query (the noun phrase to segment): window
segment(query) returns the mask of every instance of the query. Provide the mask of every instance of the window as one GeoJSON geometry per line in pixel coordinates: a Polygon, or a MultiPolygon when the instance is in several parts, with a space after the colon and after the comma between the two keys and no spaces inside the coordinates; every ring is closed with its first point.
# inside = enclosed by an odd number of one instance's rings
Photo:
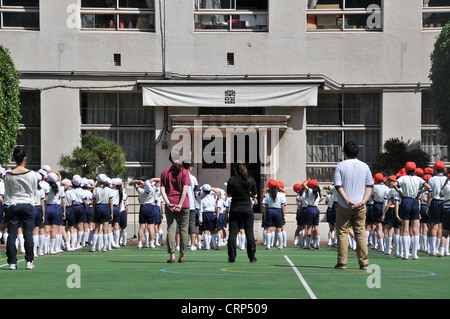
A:
{"type": "Polygon", "coordinates": [[[307,31],[318,31],[322,30],[329,31],[382,31],[382,0],[307,0],[307,31]]]}
{"type": "Polygon", "coordinates": [[[208,31],[206,30],[221,31],[268,31],[268,0],[194,0],[194,12],[195,30],[208,31]]]}
{"type": "Polygon", "coordinates": [[[422,90],[422,120],[421,143],[421,149],[427,153],[431,162],[441,161],[448,162],[449,158],[447,139],[445,135],[441,133],[434,116],[433,106],[431,92],[428,90],[422,90]]]}
{"type": "Polygon", "coordinates": [[[35,30],[39,30],[39,0],[2,0],[0,3],[0,29],[18,29],[35,30]]]}
{"type": "Polygon", "coordinates": [[[450,21],[450,1],[446,0],[423,0],[423,4],[422,17],[423,22],[422,24],[424,29],[440,29],[450,21]]]}
{"type": "Polygon", "coordinates": [[[154,0],[81,0],[81,28],[87,30],[142,31],[155,31],[155,17],[154,0]]]}
{"type": "Polygon", "coordinates": [[[24,147],[27,153],[27,165],[31,168],[40,168],[41,156],[40,119],[40,91],[20,91],[20,112],[22,117],[19,124],[20,131],[17,140],[17,145],[24,147]]]}
{"type": "Polygon", "coordinates": [[[123,148],[126,157],[127,175],[130,178],[153,177],[155,156],[155,142],[154,109],[151,107],[144,107],[142,104],[142,93],[102,93],[82,92],[81,98],[82,133],[91,132],[95,134],[114,141],[123,148]]]}
{"type": "Polygon", "coordinates": [[[344,93],[320,93],[318,97],[318,107],[307,108],[306,114],[307,120],[307,152],[306,157],[307,165],[307,177],[316,179],[320,181],[332,181],[336,163],[342,160],[342,147],[346,141],[352,140],[356,142],[360,148],[358,158],[369,164],[373,161],[374,157],[380,150],[381,94],[376,92],[344,93]]]}

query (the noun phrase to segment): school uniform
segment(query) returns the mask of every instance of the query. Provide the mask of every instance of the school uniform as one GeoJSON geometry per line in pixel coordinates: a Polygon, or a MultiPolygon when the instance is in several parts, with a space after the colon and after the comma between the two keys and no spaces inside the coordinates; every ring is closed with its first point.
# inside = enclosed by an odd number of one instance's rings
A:
{"type": "Polygon", "coordinates": [[[93,201],[95,201],[95,206],[93,219],[96,224],[102,224],[107,222],[109,223],[111,219],[111,213],[109,201],[113,196],[110,189],[106,187],[101,186],[94,188],[93,195],[93,201]]]}
{"type": "Polygon", "coordinates": [[[5,193],[5,188],[3,180],[0,177],[0,196],[2,197],[0,203],[0,224],[1,224],[5,223],[4,212],[5,193]]]}
{"type": "Polygon", "coordinates": [[[137,187],[136,190],[138,194],[140,203],[139,218],[139,224],[155,224],[155,211],[156,213],[155,207],[155,203],[158,203],[158,200],[155,195],[155,191],[153,187],[148,183],[144,188],[140,187],[137,187]]]}
{"type": "Polygon", "coordinates": [[[429,222],[433,224],[441,224],[444,211],[444,201],[439,195],[440,192],[447,179],[447,175],[435,175],[428,180],[428,183],[431,188],[428,192],[428,196],[430,196],[431,200],[428,208],[429,218],[429,222]]]}
{"type": "Polygon", "coordinates": [[[76,225],[73,202],[74,200],[74,194],[73,189],[70,189],[65,191],[65,199],[66,217],[66,221],[68,226],[72,227],[76,225]]]}
{"type": "Polygon", "coordinates": [[[388,187],[384,184],[376,184],[373,186],[372,197],[373,195],[373,200],[372,219],[374,223],[382,223],[381,218],[381,217],[386,206],[386,200],[385,202],[386,195],[389,191],[389,187],[388,187]]]}
{"type": "Polygon", "coordinates": [[[417,176],[413,175],[406,175],[400,177],[397,182],[401,189],[402,195],[402,199],[399,210],[399,215],[402,220],[418,220],[420,212],[419,203],[417,196],[421,189],[426,183],[423,179],[417,176]]]}
{"type": "MultiPolygon", "coordinates": [[[[213,232],[217,227],[217,199],[213,193],[210,193],[201,197],[199,208],[199,221],[202,226],[203,231],[213,232]]],[[[210,249],[211,243],[212,243],[214,249],[218,248],[217,247],[216,238],[216,234],[212,234],[210,235],[205,233],[203,236],[205,249],[207,250],[210,249]]]]}
{"type": "Polygon", "coordinates": [[[73,208],[74,218],[75,224],[84,223],[86,222],[87,218],[87,213],[85,204],[87,200],[87,191],[80,187],[75,187],[71,189],[72,197],[73,208]]]}
{"type": "Polygon", "coordinates": [[[306,225],[311,226],[315,226],[319,225],[319,222],[320,212],[317,206],[318,206],[320,198],[320,193],[318,192],[316,196],[314,195],[313,190],[312,188],[309,188],[306,193],[306,200],[307,206],[305,210],[306,225]]]}
{"type": "Polygon", "coordinates": [[[64,187],[57,181],[58,188],[56,192],[50,188],[46,204],[46,215],[45,213],[46,221],[46,225],[64,225],[63,217],[63,213],[61,205],[62,200],[65,196],[64,187]]]}

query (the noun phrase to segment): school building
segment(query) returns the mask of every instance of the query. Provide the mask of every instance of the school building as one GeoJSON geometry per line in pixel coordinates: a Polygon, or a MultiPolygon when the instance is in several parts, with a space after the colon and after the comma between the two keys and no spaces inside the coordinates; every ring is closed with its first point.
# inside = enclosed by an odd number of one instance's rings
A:
{"type": "Polygon", "coordinates": [[[201,184],[206,183],[222,188],[232,172],[232,162],[238,159],[246,161],[261,190],[270,178],[283,181],[288,192],[288,221],[295,223],[295,200],[292,189],[294,184],[313,178],[324,184],[331,181],[336,163],[342,159],[342,142],[353,138],[360,146],[360,159],[370,164],[388,138],[399,138],[412,147],[422,147],[433,161],[442,160],[448,163],[448,149],[433,118],[429,90],[430,55],[437,35],[450,18],[450,0],[387,1],[383,0],[195,0],[174,1],[157,0],[0,0],[0,44],[9,49],[21,77],[22,121],[18,144],[24,145],[29,154],[29,167],[37,169],[46,164],[58,169],[60,156],[70,154],[80,143],[81,134],[92,132],[115,141],[124,148],[127,160],[126,180],[157,176],[169,165],[169,152],[195,162],[193,173],[201,184]]]}

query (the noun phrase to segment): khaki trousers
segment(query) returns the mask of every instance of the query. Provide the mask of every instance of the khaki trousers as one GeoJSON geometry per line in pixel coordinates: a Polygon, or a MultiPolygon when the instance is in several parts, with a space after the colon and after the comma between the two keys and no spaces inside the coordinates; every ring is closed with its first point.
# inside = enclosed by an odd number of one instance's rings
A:
{"type": "Polygon", "coordinates": [[[336,226],[338,250],[338,264],[347,264],[348,248],[348,236],[350,227],[352,227],[355,235],[356,245],[357,243],[356,251],[359,265],[367,265],[369,262],[368,257],[367,238],[366,240],[365,230],[366,208],[356,210],[345,208],[337,204],[336,226]]]}
{"type": "Polygon", "coordinates": [[[176,235],[177,225],[179,226],[180,242],[180,253],[185,254],[187,250],[188,236],[189,224],[190,208],[183,208],[178,212],[171,211],[166,205],[165,213],[167,220],[167,248],[169,254],[174,254],[176,250],[176,235]]]}

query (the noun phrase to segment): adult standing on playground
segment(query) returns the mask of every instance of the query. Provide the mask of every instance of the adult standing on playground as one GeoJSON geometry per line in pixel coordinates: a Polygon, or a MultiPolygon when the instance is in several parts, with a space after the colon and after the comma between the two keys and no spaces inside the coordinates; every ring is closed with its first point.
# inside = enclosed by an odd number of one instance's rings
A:
{"type": "Polygon", "coordinates": [[[189,235],[191,240],[191,245],[190,250],[196,250],[195,239],[197,235],[195,223],[196,212],[195,209],[195,203],[196,201],[195,194],[199,189],[198,181],[195,176],[191,173],[193,168],[192,162],[188,160],[184,160],[182,164],[185,169],[188,170],[190,179],[190,185],[188,188],[188,194],[190,205],[189,231],[189,235]]]}
{"type": "Polygon", "coordinates": [[[227,182],[227,196],[232,197],[229,216],[229,230],[228,251],[228,262],[234,262],[236,257],[236,239],[239,229],[239,222],[243,223],[247,241],[247,255],[251,263],[257,261],[255,256],[256,248],[253,229],[254,225],[254,216],[251,199],[252,197],[256,199],[257,195],[256,183],[254,179],[248,175],[248,171],[244,163],[240,163],[233,166],[235,175],[230,178],[227,182]]]}
{"type": "Polygon", "coordinates": [[[187,249],[190,209],[190,205],[188,193],[188,188],[191,184],[188,170],[183,168],[179,160],[174,160],[171,166],[164,170],[161,175],[161,194],[166,204],[165,212],[167,219],[167,240],[168,252],[170,255],[170,259],[166,262],[171,263],[175,263],[176,239],[176,231],[177,225],[179,226],[180,240],[180,250],[178,262],[184,262],[184,255],[187,249]]]}
{"type": "Polygon", "coordinates": [[[334,179],[334,184],[339,194],[336,219],[336,223],[338,250],[338,262],[335,269],[345,269],[347,264],[348,242],[348,236],[350,227],[352,227],[354,232],[357,246],[356,249],[360,269],[367,269],[369,263],[365,232],[366,204],[372,194],[373,182],[371,171],[367,164],[357,159],[359,148],[355,142],[349,141],[344,144],[343,152],[344,160],[336,165],[334,179]]]}
{"type": "Polygon", "coordinates": [[[37,188],[37,181],[36,174],[32,171],[25,168],[27,157],[26,151],[19,147],[15,147],[13,153],[13,157],[16,163],[16,168],[6,174],[5,181],[5,194],[8,199],[7,225],[9,237],[6,246],[6,253],[8,257],[7,261],[11,269],[17,269],[17,253],[16,242],[18,227],[22,225],[25,243],[25,251],[26,269],[34,269],[33,261],[34,257],[33,248],[34,212],[34,199],[37,188]]]}

